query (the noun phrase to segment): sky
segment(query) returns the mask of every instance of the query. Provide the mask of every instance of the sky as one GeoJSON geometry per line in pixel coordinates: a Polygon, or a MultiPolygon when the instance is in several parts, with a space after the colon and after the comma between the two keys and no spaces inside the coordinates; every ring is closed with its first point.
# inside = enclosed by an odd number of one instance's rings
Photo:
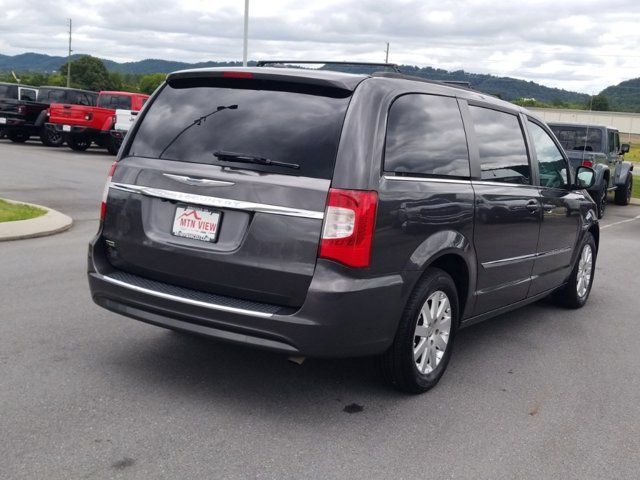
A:
{"type": "MultiPolygon", "coordinates": [[[[640,0],[544,0],[540,1],[430,0],[315,0],[250,0],[249,59],[321,59],[383,62],[386,42],[390,43],[389,62],[514,77],[561,88],[593,94],[612,84],[640,76],[640,0]]],[[[244,0],[128,0],[108,1],[86,0],[0,0],[0,54],[11,55],[28,52],[67,55],[66,19],[72,17],[74,26],[73,51],[120,61],[132,61],[153,58],[191,62],[211,60],[242,60],[244,0]]]]}

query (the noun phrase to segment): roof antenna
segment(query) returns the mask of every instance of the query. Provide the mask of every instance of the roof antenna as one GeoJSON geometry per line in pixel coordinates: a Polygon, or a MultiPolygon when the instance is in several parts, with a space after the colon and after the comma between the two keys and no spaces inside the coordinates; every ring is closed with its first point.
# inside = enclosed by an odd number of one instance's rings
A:
{"type": "Polygon", "coordinates": [[[385,62],[383,62],[387,64],[390,62],[388,61],[389,55],[389,46],[390,46],[389,42],[386,42],[385,58],[385,62]]]}

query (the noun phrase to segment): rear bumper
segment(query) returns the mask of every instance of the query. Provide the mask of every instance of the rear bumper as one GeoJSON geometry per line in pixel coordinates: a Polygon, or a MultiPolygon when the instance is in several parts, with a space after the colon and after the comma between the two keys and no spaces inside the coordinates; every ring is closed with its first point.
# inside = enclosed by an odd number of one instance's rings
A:
{"type": "Polygon", "coordinates": [[[148,323],[167,328],[191,332],[226,341],[270,350],[288,354],[315,357],[345,357],[377,354],[386,350],[393,340],[405,300],[405,283],[399,274],[370,279],[354,278],[347,275],[348,269],[328,261],[319,261],[304,304],[297,310],[289,308],[234,299],[183,289],[117,272],[107,263],[102,240],[98,236],[89,246],[89,285],[94,302],[111,311],[148,323]]]}
{"type": "Polygon", "coordinates": [[[57,123],[46,123],[45,128],[51,129],[57,132],[65,134],[85,135],[89,136],[108,135],[110,131],[105,131],[85,126],[72,125],[57,123]],[[66,130],[65,127],[69,127],[66,130]]]}
{"type": "Polygon", "coordinates": [[[5,119],[0,122],[0,128],[3,128],[20,127],[18,128],[34,126],[32,123],[28,123],[24,118],[15,117],[4,115],[0,111],[0,118],[5,119]]]}

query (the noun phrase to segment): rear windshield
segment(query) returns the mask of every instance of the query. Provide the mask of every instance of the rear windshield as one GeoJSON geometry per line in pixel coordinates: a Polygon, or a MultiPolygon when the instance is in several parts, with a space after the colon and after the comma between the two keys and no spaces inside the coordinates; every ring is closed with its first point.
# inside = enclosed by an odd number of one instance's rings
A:
{"type": "Polygon", "coordinates": [[[38,92],[38,101],[45,103],[61,103],[65,101],[66,97],[66,91],[61,89],[40,89],[38,92]]]}
{"type": "Polygon", "coordinates": [[[122,109],[131,110],[131,97],[123,95],[116,95],[104,94],[99,96],[98,101],[98,107],[113,109],[122,109]]]}
{"type": "Polygon", "coordinates": [[[588,128],[585,126],[556,126],[549,126],[566,151],[574,150],[581,151],[603,152],[603,138],[601,129],[597,128],[588,128]]]}
{"type": "Polygon", "coordinates": [[[321,90],[286,89],[283,85],[269,82],[238,81],[236,85],[187,86],[180,88],[166,85],[144,116],[129,151],[129,155],[199,163],[204,163],[319,178],[331,178],[343,122],[349,100],[347,93],[321,90]],[[299,169],[270,165],[224,161],[214,156],[214,152],[229,152],[299,165],[299,169]]]}

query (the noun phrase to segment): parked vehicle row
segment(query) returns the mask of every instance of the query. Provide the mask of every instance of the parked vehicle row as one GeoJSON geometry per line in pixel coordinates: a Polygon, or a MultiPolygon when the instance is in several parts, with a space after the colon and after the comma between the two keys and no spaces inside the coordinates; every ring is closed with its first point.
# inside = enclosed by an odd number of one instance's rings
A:
{"type": "Polygon", "coordinates": [[[470,90],[394,73],[358,75],[325,71],[258,67],[241,69],[202,69],[172,73],[140,115],[111,168],[102,203],[99,232],[89,245],[88,278],[93,299],[101,307],[155,325],[297,356],[340,356],[379,355],[383,375],[398,389],[416,393],[431,389],[445,373],[458,329],[549,296],[565,307],[580,308],[586,303],[593,283],[599,240],[597,208],[587,191],[595,184],[595,170],[582,164],[574,168],[547,124],[523,108],[470,90]]]}
{"type": "Polygon", "coordinates": [[[58,147],[65,143],[73,150],[84,151],[94,142],[115,155],[132,122],[124,119],[133,119],[149,95],[126,92],[115,92],[111,91],[97,92],[61,87],[28,87],[7,83],[0,83],[0,129],[12,142],[23,143],[36,135],[45,146],[58,147]],[[121,119],[118,123],[118,110],[121,119]]]}

